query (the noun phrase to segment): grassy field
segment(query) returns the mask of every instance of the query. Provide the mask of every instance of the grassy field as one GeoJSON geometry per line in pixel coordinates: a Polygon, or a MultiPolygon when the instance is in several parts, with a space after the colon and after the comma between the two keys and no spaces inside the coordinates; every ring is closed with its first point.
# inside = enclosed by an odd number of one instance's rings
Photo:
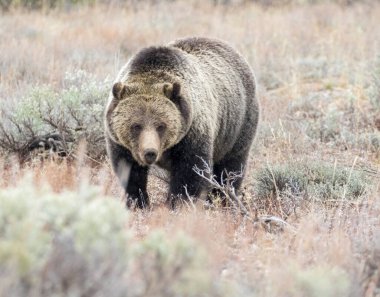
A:
{"type": "Polygon", "coordinates": [[[295,297],[380,296],[380,3],[376,1],[361,2],[347,6],[326,2],[315,4],[302,3],[272,6],[261,6],[250,2],[231,5],[217,5],[200,1],[149,2],[139,3],[133,1],[121,7],[115,3],[55,9],[26,10],[16,6],[0,15],[0,177],[0,296],[272,296],[295,297]],[[163,204],[167,183],[155,176],[150,176],[149,187],[154,206],[148,211],[128,211],[124,209],[121,190],[105,156],[102,126],[102,112],[114,77],[131,55],[144,46],[166,43],[176,38],[193,35],[215,37],[228,41],[245,56],[256,74],[261,110],[259,131],[251,151],[240,206],[205,206],[202,202],[170,212],[163,204]],[[34,141],[49,142],[52,134],[60,136],[55,144],[64,154],[41,149],[32,150],[34,141]]]}

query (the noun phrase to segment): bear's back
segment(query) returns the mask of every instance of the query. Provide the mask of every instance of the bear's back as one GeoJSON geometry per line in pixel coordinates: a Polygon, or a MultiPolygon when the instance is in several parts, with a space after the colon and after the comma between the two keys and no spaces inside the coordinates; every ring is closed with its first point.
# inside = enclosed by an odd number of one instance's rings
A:
{"type": "Polygon", "coordinates": [[[236,50],[226,43],[220,40],[202,37],[188,37],[190,38],[179,39],[168,45],[174,48],[177,48],[185,52],[198,58],[200,62],[208,67],[210,63],[214,62],[219,66],[224,66],[228,68],[232,68],[233,70],[238,71],[240,75],[244,76],[252,73],[248,64],[245,60],[236,50]]]}
{"type": "Polygon", "coordinates": [[[180,49],[190,54],[197,56],[201,56],[206,53],[213,53],[216,55],[225,57],[229,55],[235,55],[235,50],[224,42],[214,39],[202,37],[191,37],[187,38],[179,39],[169,44],[169,46],[180,49]]]}
{"type": "Polygon", "coordinates": [[[178,50],[174,50],[171,48],[164,46],[154,46],[145,48],[138,52],[129,63],[129,73],[133,75],[146,72],[157,71],[169,71],[171,72],[176,71],[182,68],[186,62],[184,55],[178,50]]]}

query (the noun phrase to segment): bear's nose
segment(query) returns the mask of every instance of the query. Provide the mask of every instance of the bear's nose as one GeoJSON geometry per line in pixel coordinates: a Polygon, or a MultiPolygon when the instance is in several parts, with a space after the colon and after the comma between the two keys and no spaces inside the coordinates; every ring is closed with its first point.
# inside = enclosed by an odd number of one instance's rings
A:
{"type": "Polygon", "coordinates": [[[155,162],[157,157],[157,151],[153,149],[148,149],[150,150],[146,150],[144,151],[144,155],[145,161],[149,164],[151,164],[155,162]]]}

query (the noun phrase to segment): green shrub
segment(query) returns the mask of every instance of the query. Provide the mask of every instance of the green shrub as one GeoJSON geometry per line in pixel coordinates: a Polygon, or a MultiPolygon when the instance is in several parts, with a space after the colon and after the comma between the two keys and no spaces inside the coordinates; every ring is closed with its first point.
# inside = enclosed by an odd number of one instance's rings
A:
{"type": "MultiPolygon", "coordinates": [[[[283,261],[287,263],[287,265],[283,265],[281,271],[277,272],[278,273],[276,281],[267,281],[265,288],[258,296],[274,296],[278,297],[282,296],[303,297],[325,297],[362,296],[358,295],[352,294],[352,283],[351,276],[346,270],[341,267],[332,264],[322,263],[312,263],[305,265],[301,265],[295,261],[284,258],[283,261]]],[[[305,237],[304,233],[301,237],[305,237]]]]}
{"type": "MultiPolygon", "coordinates": [[[[127,214],[120,203],[110,198],[103,197],[98,188],[83,185],[81,189],[75,192],[54,193],[46,187],[38,189],[29,178],[23,180],[17,187],[0,189],[0,270],[2,275],[0,282],[0,296],[63,296],[64,291],[68,294],[78,291],[89,292],[93,287],[92,282],[101,276],[105,277],[123,273],[126,266],[128,239],[125,227],[127,220],[127,214]]],[[[109,284],[99,284],[98,291],[108,290],[109,284]]]]}
{"type": "Polygon", "coordinates": [[[200,296],[204,293],[213,290],[209,273],[204,270],[204,257],[195,246],[194,242],[181,233],[174,242],[167,240],[166,235],[162,232],[158,232],[153,233],[135,250],[136,254],[140,260],[134,275],[138,276],[133,283],[138,296],[200,296]]]}
{"type": "Polygon", "coordinates": [[[299,163],[292,162],[274,166],[267,166],[259,171],[255,177],[255,191],[258,198],[263,199],[270,197],[278,197],[282,198],[287,196],[294,197],[307,197],[322,201],[330,199],[344,199],[351,200],[360,198],[365,194],[369,184],[369,182],[363,173],[349,168],[337,167],[335,168],[333,164],[310,162],[297,162],[299,163]]]}
{"type": "Polygon", "coordinates": [[[84,183],[79,190],[54,193],[46,186],[38,187],[32,183],[31,178],[26,178],[14,187],[0,189],[0,296],[157,296],[198,296],[213,289],[205,269],[204,258],[195,243],[184,235],[175,235],[169,238],[159,231],[151,231],[144,240],[132,240],[132,232],[128,230],[128,214],[120,201],[102,195],[99,188],[84,183]]]}
{"type": "Polygon", "coordinates": [[[379,107],[375,107],[376,103],[374,97],[370,97],[371,103],[368,112],[363,112],[363,109],[357,106],[355,97],[350,90],[337,90],[332,89],[311,93],[294,101],[289,108],[289,114],[296,120],[296,124],[303,133],[309,137],[325,143],[346,149],[351,148],[365,149],[367,151],[376,153],[380,151],[379,142],[380,138],[380,134],[373,125],[374,119],[378,113],[379,107]]]}
{"type": "Polygon", "coordinates": [[[67,9],[75,5],[92,5],[96,3],[96,0],[0,0],[0,10],[7,11],[11,9],[19,8],[23,8],[29,10],[38,10],[45,9],[43,10],[58,8],[65,8],[67,9]]]}
{"type": "Polygon", "coordinates": [[[100,159],[105,153],[105,148],[103,132],[103,112],[108,96],[110,81],[99,82],[90,74],[80,70],[72,74],[66,73],[63,90],[56,92],[51,86],[37,86],[28,91],[26,95],[20,99],[16,100],[14,104],[6,106],[4,102],[0,109],[4,119],[0,125],[0,148],[7,153],[16,153],[23,159],[27,159],[31,151],[40,148],[44,150],[52,150],[64,155],[70,155],[77,147],[81,140],[85,140],[87,144],[87,153],[91,158],[100,159]]]}
{"type": "Polygon", "coordinates": [[[292,295],[297,296],[324,297],[348,296],[349,290],[350,281],[349,277],[345,271],[337,267],[332,267],[320,265],[315,266],[307,269],[299,269],[295,274],[296,284],[292,295]]]}

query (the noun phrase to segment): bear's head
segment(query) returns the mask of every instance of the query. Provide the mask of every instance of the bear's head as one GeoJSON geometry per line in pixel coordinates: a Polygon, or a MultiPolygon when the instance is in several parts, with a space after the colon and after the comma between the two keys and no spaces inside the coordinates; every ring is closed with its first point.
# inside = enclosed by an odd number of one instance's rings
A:
{"type": "Polygon", "coordinates": [[[152,164],[160,160],[162,153],[179,142],[186,135],[191,123],[191,107],[189,103],[182,94],[180,83],[160,83],[149,87],[149,91],[145,88],[133,83],[125,84],[121,82],[116,82],[112,89],[112,98],[106,111],[106,125],[108,128],[108,133],[112,140],[128,149],[139,164],[144,166],[152,164]]]}

